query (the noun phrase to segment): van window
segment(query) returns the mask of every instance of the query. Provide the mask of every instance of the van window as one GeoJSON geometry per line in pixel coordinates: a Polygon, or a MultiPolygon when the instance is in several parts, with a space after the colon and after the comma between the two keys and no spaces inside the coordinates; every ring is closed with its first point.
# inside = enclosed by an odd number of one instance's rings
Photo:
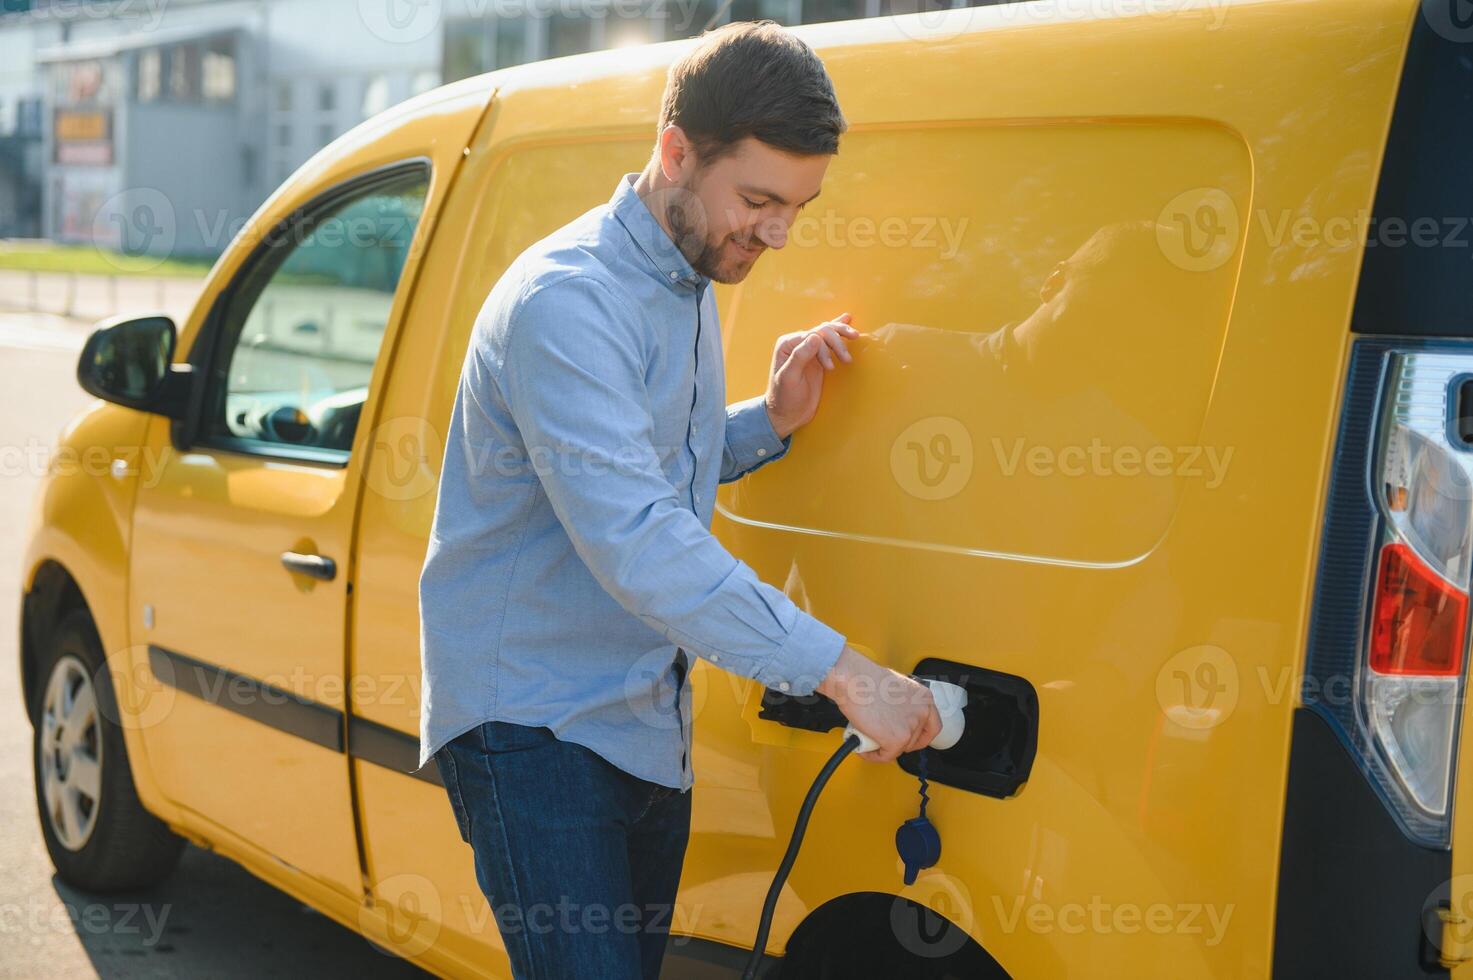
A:
{"type": "Polygon", "coordinates": [[[345,463],[427,192],[428,175],[422,166],[375,182],[276,231],[231,288],[219,324],[220,336],[205,400],[206,413],[200,434],[207,443],[241,451],[345,463]]]}

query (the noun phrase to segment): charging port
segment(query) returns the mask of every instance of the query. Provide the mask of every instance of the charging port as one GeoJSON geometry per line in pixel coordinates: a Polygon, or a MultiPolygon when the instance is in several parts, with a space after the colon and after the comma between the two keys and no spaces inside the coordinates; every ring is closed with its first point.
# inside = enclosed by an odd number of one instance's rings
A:
{"type": "MultiPolygon", "coordinates": [[[[998,798],[1013,796],[1028,779],[1036,752],[1038,723],[1038,699],[1033,686],[1022,677],[937,658],[928,658],[918,663],[912,672],[914,676],[951,682],[967,689],[966,726],[956,745],[946,751],[925,749],[928,780],[998,798]]],[[[802,697],[783,694],[769,688],[764,691],[758,717],[794,728],[823,733],[847,725],[847,720],[833,700],[815,692],[802,697]]],[[[899,765],[912,775],[918,772],[919,753],[905,753],[898,758],[899,765]]]]}
{"type": "Polygon", "coordinates": [[[1027,781],[1036,754],[1039,710],[1036,690],[1022,677],[937,658],[928,658],[915,665],[914,676],[945,681],[964,687],[968,695],[965,730],[955,746],[943,751],[929,748],[899,756],[899,766],[913,775],[918,774],[919,755],[925,754],[927,779],[996,798],[1010,798],[1027,781]]]}

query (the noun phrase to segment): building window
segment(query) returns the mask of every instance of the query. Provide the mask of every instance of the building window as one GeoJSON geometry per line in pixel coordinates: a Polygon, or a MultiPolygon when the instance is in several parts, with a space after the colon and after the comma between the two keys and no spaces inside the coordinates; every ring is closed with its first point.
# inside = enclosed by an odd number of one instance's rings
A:
{"type": "Polygon", "coordinates": [[[793,8],[788,0],[733,0],[729,10],[729,20],[733,22],[746,21],[770,20],[786,25],[790,23],[789,11],[793,8]]]}
{"type": "Polygon", "coordinates": [[[319,125],[318,137],[320,145],[325,145],[331,142],[336,136],[336,127],[329,123],[324,123],[319,125]]]}
{"type": "Polygon", "coordinates": [[[196,45],[180,44],[172,47],[169,52],[167,93],[171,100],[184,102],[197,100],[200,90],[200,72],[199,49],[196,45]]]}
{"type": "Polygon", "coordinates": [[[289,147],[292,142],[292,126],[288,123],[279,123],[276,128],[276,144],[280,147],[289,147]]]}
{"type": "MultiPolygon", "coordinates": [[[[881,15],[895,15],[934,11],[951,8],[955,5],[949,0],[879,0],[881,15]]],[[[962,6],[971,5],[963,2],[962,6]]]]}
{"type": "Polygon", "coordinates": [[[138,102],[145,103],[155,101],[161,95],[162,53],[158,48],[142,50],[137,57],[137,77],[136,98],[138,102]]]}
{"type": "Polygon", "coordinates": [[[528,24],[526,15],[446,20],[443,53],[443,78],[446,83],[496,69],[527,62],[528,24]]]}
{"type": "Polygon", "coordinates": [[[528,25],[526,17],[498,18],[495,24],[495,58],[488,68],[500,68],[523,64],[528,60],[527,47],[528,25]]]}
{"type": "Polygon", "coordinates": [[[333,111],[336,106],[336,90],[333,82],[324,82],[319,85],[318,94],[318,106],[319,110],[329,112],[333,111]]]}
{"type": "Polygon", "coordinates": [[[17,104],[17,123],[16,134],[23,137],[40,138],[42,134],[43,99],[39,97],[20,99],[17,104]]]}
{"type": "Polygon", "coordinates": [[[476,75],[492,68],[490,37],[491,21],[487,19],[469,19],[447,20],[445,27],[442,62],[446,79],[452,81],[476,75]]]}
{"type": "Polygon", "coordinates": [[[148,103],[162,100],[191,103],[205,102],[220,103],[234,101],[237,83],[234,38],[224,37],[203,43],[192,42],[139,50],[135,61],[136,69],[135,97],[139,103],[148,103]]]}
{"type": "Polygon", "coordinates": [[[236,62],[233,43],[229,38],[210,42],[203,52],[202,61],[202,92],[204,100],[214,102],[226,102],[234,100],[236,89],[236,62]]]}
{"type": "Polygon", "coordinates": [[[292,82],[289,80],[279,80],[276,86],[276,107],[278,111],[285,112],[291,111],[293,102],[292,93],[292,82]]]}
{"type": "Polygon", "coordinates": [[[370,76],[365,86],[361,108],[362,115],[365,119],[378,113],[389,107],[390,103],[389,86],[387,77],[380,75],[370,76]]]}
{"type": "Polygon", "coordinates": [[[96,60],[84,60],[62,63],[55,66],[52,75],[54,104],[87,105],[112,103],[119,84],[116,78],[118,63],[110,61],[105,69],[103,62],[96,60]]]}
{"type": "Polygon", "coordinates": [[[845,20],[863,17],[866,12],[866,0],[802,0],[802,21],[806,24],[845,20]]]}
{"type": "Polygon", "coordinates": [[[258,179],[258,152],[256,147],[246,143],[241,149],[241,165],[242,183],[247,187],[253,187],[258,179]]]}
{"type": "Polygon", "coordinates": [[[580,13],[566,13],[559,11],[552,14],[548,19],[548,57],[552,58],[583,53],[593,49],[593,19],[580,13]]]}

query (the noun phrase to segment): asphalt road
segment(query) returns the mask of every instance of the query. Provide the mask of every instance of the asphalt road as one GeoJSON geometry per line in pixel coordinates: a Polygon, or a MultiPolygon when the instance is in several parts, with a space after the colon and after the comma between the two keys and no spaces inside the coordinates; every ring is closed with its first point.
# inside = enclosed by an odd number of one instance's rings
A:
{"type": "Polygon", "coordinates": [[[74,381],[76,357],[87,328],[50,316],[0,315],[0,528],[0,659],[0,978],[222,978],[350,976],[359,979],[429,976],[214,854],[189,846],[171,879],[146,892],[91,896],[74,890],[55,877],[39,829],[30,758],[32,736],[19,691],[17,642],[22,532],[45,455],[69,416],[88,401],[74,381]]]}

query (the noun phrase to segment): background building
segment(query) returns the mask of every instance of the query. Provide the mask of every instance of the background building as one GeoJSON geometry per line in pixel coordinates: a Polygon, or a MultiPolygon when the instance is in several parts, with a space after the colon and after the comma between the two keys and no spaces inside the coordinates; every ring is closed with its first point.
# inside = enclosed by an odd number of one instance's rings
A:
{"type": "Polygon", "coordinates": [[[789,25],[966,5],[965,0],[0,0],[0,236],[88,242],[133,253],[214,256],[263,200],[309,156],[353,125],[403,99],[446,82],[528,61],[691,36],[728,21],[768,18],[789,25]]]}

